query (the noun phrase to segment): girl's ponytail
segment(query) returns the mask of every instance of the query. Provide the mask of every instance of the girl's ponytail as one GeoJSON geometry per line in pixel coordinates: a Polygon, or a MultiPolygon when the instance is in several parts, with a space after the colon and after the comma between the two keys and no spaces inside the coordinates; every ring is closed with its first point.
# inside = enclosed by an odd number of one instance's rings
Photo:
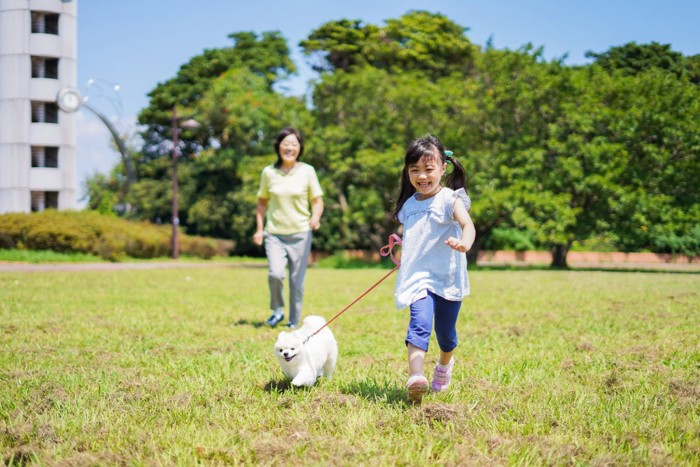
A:
{"type": "Polygon", "coordinates": [[[445,151],[445,158],[447,162],[451,164],[453,168],[452,172],[448,175],[445,181],[445,185],[450,188],[454,190],[462,188],[466,188],[466,172],[464,168],[458,160],[452,156],[452,151],[445,151]]]}

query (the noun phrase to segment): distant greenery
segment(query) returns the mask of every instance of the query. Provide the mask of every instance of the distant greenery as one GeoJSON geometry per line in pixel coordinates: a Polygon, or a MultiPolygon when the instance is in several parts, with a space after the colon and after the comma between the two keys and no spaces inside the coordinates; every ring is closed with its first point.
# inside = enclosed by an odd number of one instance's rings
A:
{"type": "Polygon", "coordinates": [[[70,262],[92,262],[103,261],[103,259],[95,255],[80,253],[59,253],[49,250],[0,249],[0,261],[35,263],[70,262]]]}
{"type": "MultiPolygon", "coordinates": [[[[145,222],[138,222],[118,218],[112,215],[104,215],[90,211],[63,211],[47,210],[42,212],[26,214],[16,213],[0,215],[0,248],[19,251],[30,250],[51,251],[57,253],[77,253],[114,261],[130,258],[153,258],[169,256],[171,252],[171,226],[158,226],[145,222]]],[[[218,255],[228,255],[235,245],[230,241],[184,235],[180,236],[180,251],[184,255],[208,258],[218,255]]]]}
{"type": "Polygon", "coordinates": [[[376,258],[351,257],[345,252],[338,252],[334,254],[320,259],[316,262],[316,266],[321,268],[344,269],[376,268],[385,269],[390,269],[394,267],[394,264],[388,259],[377,261],[376,258]]]}
{"type": "Polygon", "coordinates": [[[475,46],[467,36],[467,29],[442,15],[424,11],[413,11],[378,26],[354,19],[331,20],[312,31],[299,43],[309,64],[321,74],[309,84],[308,97],[283,96],[284,80],[296,71],[285,39],[277,32],[232,34],[233,45],[195,56],[149,94],[151,100],[139,117],[145,146],[135,157],[139,181],[128,190],[119,165],[110,177],[97,176],[88,182],[89,208],[104,210],[105,204],[130,207],[125,217],[153,221],[170,219],[170,117],[176,104],[180,115],[196,115],[202,126],[195,130],[183,129],[180,180],[182,197],[179,218],[187,233],[231,239],[236,243],[236,254],[257,254],[251,239],[255,226],[256,193],[261,169],[275,160],[272,143],[276,133],[289,124],[298,127],[307,138],[303,160],[315,165],[325,193],[326,210],[313,242],[316,250],[333,253],[345,249],[377,250],[397,227],[388,216],[397,193],[404,150],[410,140],[428,133],[437,134],[467,169],[477,240],[470,259],[489,244],[516,250],[533,248],[552,251],[552,265],[565,267],[568,251],[578,245],[597,245],[602,237],[607,249],[700,255],[700,192],[697,188],[700,169],[700,55],[686,57],[666,44],[625,44],[589,54],[593,64],[567,67],[564,59],[545,60],[543,50],[529,43],[514,51],[475,46]]]}
{"type": "MultiPolygon", "coordinates": [[[[0,273],[0,463],[11,465],[646,465],[696,465],[700,451],[699,373],[700,275],[545,271],[477,271],[471,273],[472,296],[465,300],[457,325],[459,340],[452,386],[445,393],[427,395],[421,407],[407,406],[405,385],[408,375],[404,342],[408,312],[393,309],[393,281],[388,279],[331,324],[340,349],[336,375],[307,390],[292,390],[271,353],[279,329],[268,329],[263,323],[268,316],[267,269],[218,267],[169,270],[55,273],[0,273]]],[[[308,271],[304,313],[332,317],[386,272],[378,270],[338,270],[313,268],[308,271]]],[[[432,339],[424,371],[431,377],[437,354],[437,343],[432,339]]]]}

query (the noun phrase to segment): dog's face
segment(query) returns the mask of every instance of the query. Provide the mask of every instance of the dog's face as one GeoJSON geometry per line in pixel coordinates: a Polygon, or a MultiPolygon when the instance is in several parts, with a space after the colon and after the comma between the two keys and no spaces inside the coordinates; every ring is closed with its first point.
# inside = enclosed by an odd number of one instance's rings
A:
{"type": "Polygon", "coordinates": [[[303,343],[301,339],[291,333],[282,331],[279,335],[274,347],[275,353],[277,357],[289,363],[293,361],[302,351],[303,343]]]}

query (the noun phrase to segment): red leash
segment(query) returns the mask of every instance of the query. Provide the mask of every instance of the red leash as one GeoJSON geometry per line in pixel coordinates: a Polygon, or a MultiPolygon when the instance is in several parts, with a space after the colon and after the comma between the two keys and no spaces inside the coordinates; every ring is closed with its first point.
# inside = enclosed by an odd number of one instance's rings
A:
{"type": "Polygon", "coordinates": [[[323,329],[365,296],[387,278],[400,267],[400,262],[396,260],[393,254],[393,247],[402,243],[401,238],[396,234],[391,234],[389,238],[389,243],[380,249],[380,255],[384,257],[389,256],[396,266],[378,281],[370,287],[367,290],[328,321],[320,328],[305,339],[304,344],[312,337],[319,333],[323,329]]]}

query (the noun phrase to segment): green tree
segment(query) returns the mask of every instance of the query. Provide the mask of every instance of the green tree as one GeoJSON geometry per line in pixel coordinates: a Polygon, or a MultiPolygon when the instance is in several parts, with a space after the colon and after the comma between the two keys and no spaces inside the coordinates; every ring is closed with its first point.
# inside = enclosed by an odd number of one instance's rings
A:
{"type": "Polygon", "coordinates": [[[412,11],[400,18],[387,20],[386,26],[364,25],[358,20],[344,20],[328,22],[312,32],[300,45],[316,71],[329,72],[339,70],[348,71],[367,66],[399,73],[414,71],[419,71],[435,79],[454,73],[466,74],[471,69],[475,48],[465,35],[466,28],[461,27],[444,16],[424,11],[412,11]]]}
{"type": "Polygon", "coordinates": [[[448,127],[450,117],[443,98],[445,87],[431,81],[417,72],[394,74],[386,70],[363,66],[351,72],[341,70],[323,76],[315,88],[313,112],[318,126],[316,144],[318,166],[324,170],[332,183],[325,187],[327,208],[324,217],[333,227],[326,232],[318,232],[319,243],[328,249],[347,248],[375,249],[386,241],[388,234],[396,228],[388,214],[393,207],[400,180],[404,149],[413,138],[448,127]]]}
{"type": "Polygon", "coordinates": [[[653,69],[661,69],[673,73],[678,77],[682,77],[696,84],[700,84],[700,55],[686,56],[678,52],[673,51],[670,44],[662,44],[655,42],[647,44],[638,44],[634,41],[621,46],[611,47],[608,51],[601,53],[587,51],[586,56],[594,59],[595,63],[610,72],[616,71],[628,75],[635,75],[653,69]]]}
{"type": "MultiPolygon", "coordinates": [[[[180,68],[176,76],[158,85],[148,94],[150,98],[149,105],[139,115],[138,122],[147,128],[142,134],[144,141],[143,151],[146,158],[157,158],[162,156],[164,152],[163,142],[170,139],[170,130],[173,106],[177,106],[195,112],[198,103],[206,94],[215,80],[232,68],[246,68],[263,80],[267,88],[271,93],[274,84],[296,72],[296,68],[289,56],[289,50],[286,40],[279,32],[265,32],[259,38],[254,32],[240,32],[228,35],[234,42],[234,46],[218,49],[206,50],[200,55],[194,57],[180,68]]],[[[192,132],[184,138],[183,154],[190,154],[209,144],[203,129],[202,133],[192,132]]]]}
{"type": "Polygon", "coordinates": [[[197,104],[199,118],[206,123],[204,130],[209,141],[215,141],[217,146],[223,149],[231,149],[238,155],[254,155],[269,154],[272,148],[271,142],[281,129],[290,125],[302,128],[309,127],[309,113],[301,99],[294,97],[285,97],[271,90],[264,78],[246,68],[232,68],[211,81],[209,88],[197,104]]]}

